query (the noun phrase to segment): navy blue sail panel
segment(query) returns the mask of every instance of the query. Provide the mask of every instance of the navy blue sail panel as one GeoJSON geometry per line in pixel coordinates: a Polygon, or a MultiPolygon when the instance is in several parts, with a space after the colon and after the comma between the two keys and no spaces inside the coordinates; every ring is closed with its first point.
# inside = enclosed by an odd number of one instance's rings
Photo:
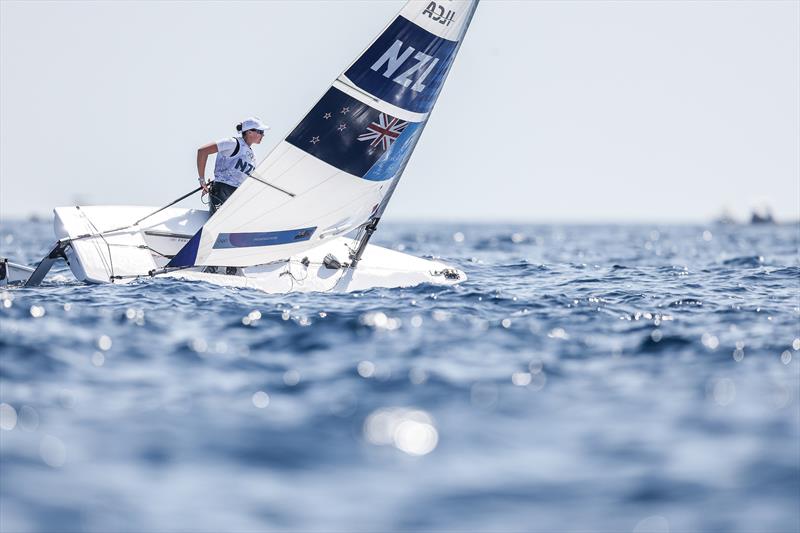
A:
{"type": "Polygon", "coordinates": [[[327,92],[286,139],[287,142],[308,153],[343,171],[359,177],[364,177],[373,165],[388,153],[408,128],[413,131],[416,125],[381,112],[363,103],[332,87],[327,92]]]}
{"type": "Polygon", "coordinates": [[[202,233],[202,227],[173,258],[169,262],[166,266],[167,268],[176,267],[189,267],[194,266],[202,233]]]}
{"type": "Polygon", "coordinates": [[[394,21],[369,48],[344,74],[359,87],[384,101],[413,112],[425,113],[431,110],[455,56],[458,43],[438,37],[399,15],[394,21]]]}

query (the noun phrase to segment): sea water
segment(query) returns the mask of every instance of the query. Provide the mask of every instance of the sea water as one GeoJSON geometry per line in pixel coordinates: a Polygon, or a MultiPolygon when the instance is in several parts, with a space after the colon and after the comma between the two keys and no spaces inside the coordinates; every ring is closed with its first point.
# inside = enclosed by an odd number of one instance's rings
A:
{"type": "MultiPolygon", "coordinates": [[[[385,223],[373,241],[418,256],[440,258],[467,272],[470,280],[458,286],[371,290],[350,294],[295,294],[283,296],[169,279],[146,280],[123,286],[88,286],[76,282],[62,265],[38,289],[0,289],[0,530],[4,531],[372,531],[395,530],[502,531],[797,531],[800,527],[800,228],[796,226],[674,226],[434,225],[385,223]]],[[[18,222],[0,225],[1,255],[33,265],[53,243],[49,222],[18,222]]]]}

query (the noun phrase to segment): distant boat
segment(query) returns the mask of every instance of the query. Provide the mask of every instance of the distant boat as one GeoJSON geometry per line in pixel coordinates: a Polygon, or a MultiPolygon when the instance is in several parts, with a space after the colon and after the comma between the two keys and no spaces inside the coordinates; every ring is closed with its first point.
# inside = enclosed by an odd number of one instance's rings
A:
{"type": "Polygon", "coordinates": [[[715,218],[713,222],[714,224],[729,225],[737,224],[738,222],[736,220],[726,207],[719,216],[715,218]]]}
{"type": "Polygon", "coordinates": [[[771,210],[768,206],[763,206],[753,210],[751,216],[750,224],[776,224],[771,210]]]}
{"type": "Polygon", "coordinates": [[[124,206],[56,207],[55,228],[58,241],[26,282],[27,287],[40,283],[55,261],[65,258],[77,280],[93,283],[125,283],[142,277],[165,276],[205,281],[227,286],[254,287],[268,292],[313,291],[343,292],[378,287],[399,287],[427,283],[450,285],[466,280],[464,272],[436,260],[429,260],[368,244],[422,133],[476,9],[478,0],[411,1],[335,81],[283,141],[258,165],[224,205],[211,217],[206,211],[169,207],[164,208],[124,206]],[[356,231],[354,238],[343,236],[356,231]]]}

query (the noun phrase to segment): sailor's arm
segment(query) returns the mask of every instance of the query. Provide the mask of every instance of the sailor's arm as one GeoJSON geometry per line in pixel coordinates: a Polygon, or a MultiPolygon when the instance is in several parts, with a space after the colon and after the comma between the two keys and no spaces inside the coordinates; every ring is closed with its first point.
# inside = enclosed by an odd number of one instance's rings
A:
{"type": "Polygon", "coordinates": [[[212,142],[198,148],[197,155],[197,167],[199,179],[201,186],[206,193],[208,193],[208,187],[205,180],[205,169],[208,157],[213,154],[218,152],[218,148],[216,143],[212,142]]]}

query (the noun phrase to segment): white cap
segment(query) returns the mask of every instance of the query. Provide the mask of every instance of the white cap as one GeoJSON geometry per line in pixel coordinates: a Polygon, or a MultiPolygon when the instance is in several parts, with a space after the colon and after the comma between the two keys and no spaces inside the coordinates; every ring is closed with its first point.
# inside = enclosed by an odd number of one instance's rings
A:
{"type": "Polygon", "coordinates": [[[254,129],[259,130],[266,131],[271,128],[257,117],[248,117],[242,121],[241,126],[241,131],[243,132],[254,129]]]}

